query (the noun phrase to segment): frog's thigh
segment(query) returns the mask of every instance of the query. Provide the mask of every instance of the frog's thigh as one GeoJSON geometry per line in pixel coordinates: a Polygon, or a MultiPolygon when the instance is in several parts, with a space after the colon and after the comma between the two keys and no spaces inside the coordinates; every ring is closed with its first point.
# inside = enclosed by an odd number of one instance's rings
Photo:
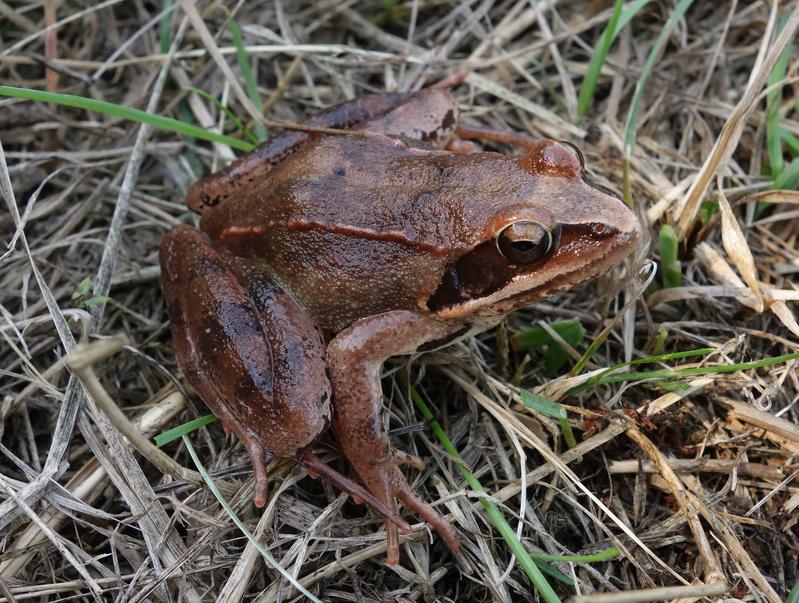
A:
{"type": "MultiPolygon", "coordinates": [[[[357,321],[334,338],[328,346],[327,355],[333,391],[333,427],[343,451],[369,489],[380,499],[392,504],[395,497],[417,512],[440,533],[452,548],[458,548],[458,538],[453,528],[434,510],[411,491],[391,452],[388,437],[382,426],[380,411],[382,404],[382,390],[380,380],[380,371],[383,361],[389,357],[411,351],[425,343],[448,338],[460,328],[408,311],[392,311],[357,321]]],[[[398,558],[396,529],[387,524],[389,539],[389,562],[396,563],[398,558]]]]}
{"type": "Polygon", "coordinates": [[[309,317],[257,265],[221,254],[211,246],[206,236],[187,226],[177,226],[162,238],[160,254],[162,280],[178,363],[187,380],[213,412],[242,440],[251,455],[256,475],[256,504],[266,502],[266,462],[271,455],[292,456],[311,444],[326,428],[330,418],[330,386],[325,374],[324,347],[321,337],[309,317]]]}

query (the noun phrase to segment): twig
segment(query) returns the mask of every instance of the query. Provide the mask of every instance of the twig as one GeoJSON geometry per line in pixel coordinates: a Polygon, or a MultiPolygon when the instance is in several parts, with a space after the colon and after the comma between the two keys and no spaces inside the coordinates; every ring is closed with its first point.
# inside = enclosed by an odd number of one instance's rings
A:
{"type": "Polygon", "coordinates": [[[201,475],[195,471],[186,468],[177,463],[142,435],[140,431],[121,411],[102,385],[93,369],[93,365],[103,359],[120,351],[129,342],[124,338],[112,338],[89,344],[77,344],[66,358],[66,364],[81,381],[85,389],[97,405],[108,417],[114,425],[129,441],[136,449],[161,470],[179,480],[185,481],[202,488],[205,484],[201,475]]]}

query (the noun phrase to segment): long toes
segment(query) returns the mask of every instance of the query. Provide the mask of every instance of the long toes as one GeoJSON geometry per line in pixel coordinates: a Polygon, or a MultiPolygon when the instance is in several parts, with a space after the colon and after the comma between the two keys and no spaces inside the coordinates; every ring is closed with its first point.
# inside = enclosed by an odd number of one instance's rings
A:
{"type": "Polygon", "coordinates": [[[264,507],[268,499],[268,478],[267,465],[273,456],[266,452],[259,442],[253,437],[248,434],[243,437],[239,435],[246,447],[250,455],[253,466],[254,472],[255,485],[253,497],[254,504],[260,508],[264,507]]]}
{"type": "MultiPolygon", "coordinates": [[[[367,484],[372,495],[388,508],[393,510],[395,506],[393,491],[394,487],[393,471],[388,471],[382,470],[377,472],[367,484]]],[[[385,523],[387,538],[387,563],[391,566],[396,566],[400,560],[399,537],[398,529],[395,524],[390,522],[387,517],[385,523]]]]}
{"type": "Polygon", "coordinates": [[[400,557],[399,542],[399,538],[397,526],[386,520],[385,525],[387,533],[387,563],[391,566],[395,566],[399,563],[400,557]]]}
{"type": "Polygon", "coordinates": [[[393,453],[394,458],[397,464],[407,466],[421,472],[426,468],[424,461],[418,456],[409,454],[399,450],[394,450],[393,453]]]}
{"type": "Polygon", "coordinates": [[[437,531],[447,544],[453,551],[457,551],[459,547],[459,537],[453,526],[440,514],[430,505],[416,495],[407,484],[401,485],[398,484],[395,490],[395,494],[400,501],[407,507],[415,511],[432,527],[437,531]]]}
{"type": "MultiPolygon", "coordinates": [[[[388,504],[393,507],[396,498],[409,509],[417,513],[432,527],[437,531],[453,551],[457,551],[459,547],[459,538],[453,526],[429,504],[415,494],[397,465],[393,464],[381,467],[378,479],[367,481],[369,488],[378,498],[385,500],[384,496],[388,496],[388,504]]],[[[396,564],[399,560],[399,545],[395,528],[393,534],[389,528],[388,533],[388,547],[387,556],[389,564],[396,564]]]]}
{"type": "Polygon", "coordinates": [[[411,529],[410,525],[399,516],[391,504],[392,500],[389,496],[387,491],[381,496],[380,490],[371,489],[371,492],[359,484],[346,477],[325,463],[310,451],[306,451],[299,459],[310,473],[312,471],[351,496],[356,503],[365,503],[386,518],[387,525],[392,525],[405,533],[409,533],[411,529]]]}
{"type": "Polygon", "coordinates": [[[253,501],[257,508],[263,508],[268,500],[268,486],[266,477],[261,478],[256,475],[255,482],[255,487],[253,497],[253,501]]]}

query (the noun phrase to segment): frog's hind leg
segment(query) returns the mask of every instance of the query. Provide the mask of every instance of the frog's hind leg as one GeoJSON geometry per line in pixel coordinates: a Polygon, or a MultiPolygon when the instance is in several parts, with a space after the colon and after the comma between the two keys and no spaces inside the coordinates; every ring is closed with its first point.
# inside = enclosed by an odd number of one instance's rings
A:
{"type": "Polygon", "coordinates": [[[310,318],[256,263],[231,257],[216,250],[205,235],[188,226],[180,225],[163,235],[160,251],[163,289],[169,315],[177,360],[185,378],[228,430],[235,432],[251,456],[256,480],[254,503],[262,507],[267,501],[267,462],[273,455],[293,458],[319,438],[330,423],[330,385],[325,373],[325,348],[321,336],[310,318]]]}
{"type": "Polygon", "coordinates": [[[454,142],[455,147],[448,146],[447,149],[457,152],[472,152],[470,151],[463,151],[456,145],[467,145],[462,148],[468,148],[469,143],[464,143],[463,139],[473,140],[473,139],[499,143],[522,148],[528,150],[538,148],[542,139],[538,138],[516,131],[474,126],[459,123],[455,131],[457,138],[453,139],[451,146],[454,142]]]}
{"type": "MultiPolygon", "coordinates": [[[[249,430],[223,405],[219,405],[214,408],[214,414],[219,418],[226,433],[233,432],[243,444],[251,459],[254,475],[254,483],[253,502],[259,508],[264,507],[268,499],[268,476],[267,465],[274,458],[273,454],[266,450],[258,437],[249,430]]],[[[192,385],[203,400],[210,399],[220,399],[211,382],[204,378],[201,371],[196,371],[192,385]]]]}
{"type": "MultiPolygon", "coordinates": [[[[411,352],[424,343],[431,341],[445,340],[462,328],[434,320],[414,312],[398,310],[359,320],[336,336],[328,346],[327,355],[333,392],[333,427],[342,450],[372,494],[392,508],[397,499],[421,515],[443,538],[454,551],[459,547],[459,540],[455,529],[433,508],[414,493],[398,466],[398,460],[392,452],[380,415],[382,403],[382,390],[380,382],[380,367],[385,359],[394,355],[411,352]]],[[[399,562],[398,532],[395,526],[387,523],[388,548],[387,557],[391,565],[399,562]]]]}

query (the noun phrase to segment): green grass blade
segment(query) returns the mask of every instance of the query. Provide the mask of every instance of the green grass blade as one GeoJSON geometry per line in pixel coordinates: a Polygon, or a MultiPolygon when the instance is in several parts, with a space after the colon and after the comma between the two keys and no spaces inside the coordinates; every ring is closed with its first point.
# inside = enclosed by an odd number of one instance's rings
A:
{"type": "Polygon", "coordinates": [[[536,554],[531,554],[531,557],[536,560],[576,563],[596,563],[605,561],[616,558],[620,556],[620,549],[613,547],[594,553],[582,555],[558,555],[536,554]]]}
{"type": "MultiPolygon", "coordinates": [[[[783,129],[782,133],[782,137],[787,146],[790,153],[794,156],[799,156],[799,138],[791,133],[783,129]]],[[[797,114],[799,114],[799,106],[797,109],[797,114]]]]}
{"type": "Polygon", "coordinates": [[[638,80],[628,114],[625,127],[625,152],[629,155],[634,143],[635,134],[640,107],[641,96],[655,64],[663,49],[674,27],[692,4],[694,0],[680,0],[656,39],[648,55],[638,80]]]}
{"type": "MultiPolygon", "coordinates": [[[[480,502],[491,522],[503,538],[511,551],[516,557],[519,564],[543,599],[548,603],[554,603],[559,602],[559,598],[543,575],[542,570],[538,567],[522,544],[496,504],[486,498],[481,498],[480,502]]],[[[403,372],[402,379],[409,389],[411,397],[423,417],[428,423],[442,447],[454,458],[461,461],[460,455],[424,401],[415,389],[411,386],[409,376],[403,372]]],[[[460,463],[455,466],[473,491],[485,493],[485,489],[470,470],[460,463]]]]}
{"type": "MultiPolygon", "coordinates": [[[[552,345],[555,341],[546,329],[539,327],[533,327],[514,334],[510,339],[511,347],[516,351],[522,351],[552,345]]],[[[584,328],[577,320],[558,320],[549,323],[550,328],[571,345],[577,345],[581,341],[585,334],[584,328]]]]}
{"type": "Polygon", "coordinates": [[[520,389],[520,396],[524,405],[545,416],[557,419],[565,418],[568,415],[562,405],[542,397],[526,389],[520,389]]]}
{"type": "Polygon", "coordinates": [[[580,374],[599,348],[607,338],[608,334],[603,335],[602,334],[593,340],[586,351],[568,373],[572,376],[575,376],[580,374]]]}
{"type": "Polygon", "coordinates": [[[656,354],[661,354],[665,348],[665,345],[669,334],[668,330],[664,329],[659,329],[655,343],[653,347],[653,352],[656,354]]]}
{"type": "Polygon", "coordinates": [[[795,158],[782,171],[770,188],[777,190],[779,189],[786,190],[795,190],[799,185],[799,157],[795,158]]]}
{"type": "Polygon", "coordinates": [[[614,6],[614,11],[602,36],[599,44],[589,63],[587,72],[582,84],[578,100],[578,119],[584,118],[591,103],[601,70],[610,47],[619,33],[650,0],[635,0],[622,12],[623,1],[617,0],[614,6]]]}
{"type": "MultiPolygon", "coordinates": [[[[552,376],[569,360],[569,356],[556,339],[552,337],[547,329],[540,327],[533,327],[514,334],[510,339],[511,348],[515,351],[521,351],[546,347],[542,371],[545,376],[552,376]]],[[[567,343],[575,349],[584,339],[585,331],[579,321],[571,320],[561,320],[549,322],[549,327],[553,330],[567,343]]]]}
{"type": "Polygon", "coordinates": [[[799,579],[798,577],[791,591],[786,599],[785,603],[799,603],[799,579]]]}
{"type": "Polygon", "coordinates": [[[520,387],[520,396],[524,405],[546,416],[555,418],[559,421],[568,448],[573,448],[576,444],[576,440],[568,420],[566,409],[561,405],[520,387]]]}
{"type": "Polygon", "coordinates": [[[707,225],[716,213],[718,213],[718,204],[717,200],[713,199],[711,200],[707,200],[702,202],[699,210],[701,219],[703,224],[707,225]]]}
{"type": "MultiPolygon", "coordinates": [[[[245,83],[245,87],[248,95],[253,104],[260,109],[263,105],[247,52],[241,34],[241,30],[235,21],[231,20],[229,23],[229,29],[232,35],[238,62],[245,83]]],[[[267,130],[260,123],[255,124],[256,135],[260,142],[266,140],[268,136],[267,130]]]]}
{"type": "Polygon", "coordinates": [[[178,439],[189,433],[202,427],[210,424],[218,420],[214,414],[209,414],[187,422],[170,429],[157,435],[153,438],[156,446],[160,447],[178,439]]]}
{"type": "Polygon", "coordinates": [[[626,9],[622,11],[621,17],[619,19],[614,32],[613,37],[614,40],[624,28],[634,17],[650,0],[636,0],[630,3],[626,9]]]}
{"type": "Polygon", "coordinates": [[[658,354],[636,359],[616,365],[616,369],[625,366],[635,366],[643,364],[648,364],[680,359],[710,354],[716,350],[710,347],[701,348],[677,352],[658,354]]]}
{"type": "Polygon", "coordinates": [[[189,438],[184,435],[183,441],[198,471],[202,476],[207,486],[230,517],[244,535],[258,550],[271,566],[275,568],[279,573],[301,593],[314,603],[322,603],[318,598],[311,593],[304,587],[285,569],[277,562],[271,554],[255,537],[237,515],[224,498],[205,469],[189,438]]]}
{"type": "MultiPolygon", "coordinates": [[[[782,82],[785,78],[793,45],[788,43],[766,80],[768,88],[775,87],[768,92],[766,99],[766,145],[772,179],[777,180],[782,172],[784,164],[782,146],[782,130],[779,119],[779,113],[782,97],[782,82]]],[[[787,19],[787,14],[781,23],[779,29],[781,32],[787,19]]]]}
{"type": "Polygon", "coordinates": [[[611,45],[615,37],[617,25],[621,16],[622,8],[624,3],[623,0],[615,0],[614,10],[610,19],[601,37],[598,45],[590,61],[586,75],[582,83],[578,101],[578,106],[577,111],[578,119],[583,119],[587,114],[598,80],[601,69],[611,45]]]}
{"type": "MultiPolygon", "coordinates": [[[[550,377],[558,373],[561,367],[569,361],[569,356],[557,340],[550,335],[548,330],[541,327],[534,327],[514,334],[510,339],[511,348],[517,352],[527,350],[546,347],[542,372],[545,376],[550,377]]],[[[567,343],[575,349],[585,338],[585,330],[578,320],[555,320],[548,325],[555,332],[567,343]]]]}
{"type": "Polygon", "coordinates": [[[230,108],[223,105],[221,101],[212,95],[198,88],[192,86],[188,86],[183,89],[194,93],[206,99],[213,104],[219,111],[223,112],[231,123],[238,129],[242,136],[254,145],[257,145],[259,141],[253,134],[248,131],[245,125],[235,114],[230,108]]]}
{"type": "Polygon", "coordinates": [[[692,376],[702,376],[712,374],[724,374],[767,367],[786,362],[799,359],[799,352],[759,360],[728,365],[718,365],[702,367],[693,367],[682,369],[666,369],[625,373],[621,374],[603,374],[597,381],[591,380],[570,390],[570,394],[589,388],[597,383],[604,384],[623,382],[636,382],[649,379],[669,381],[692,376]]]}
{"type": "MultiPolygon", "coordinates": [[[[553,566],[542,560],[535,560],[536,566],[540,569],[542,573],[548,575],[557,580],[563,583],[573,587],[574,583],[571,578],[553,566]]],[[[530,559],[533,559],[532,555],[530,559]]]]}
{"type": "MultiPolygon", "coordinates": [[[[586,388],[591,387],[600,382],[605,375],[613,373],[624,367],[663,362],[697,356],[702,356],[707,355],[713,352],[715,348],[701,348],[691,350],[653,355],[646,357],[616,364],[598,373],[586,382],[586,388]]],[[[580,391],[576,387],[573,391],[580,391]]]]}
{"type": "Polygon", "coordinates": [[[625,127],[625,133],[623,177],[624,202],[632,208],[632,192],[630,178],[629,164],[633,149],[641,99],[646,83],[652,72],[655,64],[665,45],[673,28],[684,15],[694,0],[680,0],[653,44],[638,80],[628,114],[625,127]]]}
{"type": "Polygon", "coordinates": [[[169,51],[171,43],[171,35],[172,17],[174,13],[174,10],[167,10],[175,4],[175,0],[165,0],[164,5],[164,9],[167,11],[161,19],[159,23],[159,30],[160,50],[161,54],[167,54],[169,51]]]}
{"type": "Polygon", "coordinates": [[[203,140],[221,143],[243,151],[250,151],[255,147],[248,142],[210,131],[206,129],[174,119],[137,109],[84,97],[9,86],[0,86],[0,96],[6,96],[78,108],[141,123],[147,123],[156,128],[173,132],[203,140]]]}
{"type": "Polygon", "coordinates": [[[678,258],[679,242],[675,231],[669,224],[665,224],[660,228],[659,239],[662,284],[664,288],[678,287],[682,285],[681,270],[681,264],[678,258]]]}

